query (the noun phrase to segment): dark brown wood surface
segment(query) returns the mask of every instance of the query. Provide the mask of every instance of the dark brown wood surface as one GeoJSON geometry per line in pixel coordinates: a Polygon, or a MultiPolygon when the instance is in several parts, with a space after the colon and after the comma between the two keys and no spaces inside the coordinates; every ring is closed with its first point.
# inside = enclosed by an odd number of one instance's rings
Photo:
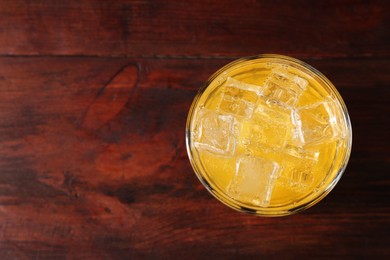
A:
{"type": "Polygon", "coordinates": [[[390,52],[389,21],[390,5],[388,1],[129,1],[53,1],[1,0],[0,5],[0,259],[237,259],[241,257],[281,259],[305,258],[372,259],[389,259],[390,255],[390,169],[389,140],[390,52]],[[216,201],[202,186],[191,169],[185,149],[184,131],[187,112],[197,90],[217,69],[238,57],[261,53],[279,53],[302,59],[322,72],[335,84],[347,104],[353,125],[353,150],[346,172],[334,190],[316,206],[300,214],[281,218],[260,218],[236,212],[216,201]]]}

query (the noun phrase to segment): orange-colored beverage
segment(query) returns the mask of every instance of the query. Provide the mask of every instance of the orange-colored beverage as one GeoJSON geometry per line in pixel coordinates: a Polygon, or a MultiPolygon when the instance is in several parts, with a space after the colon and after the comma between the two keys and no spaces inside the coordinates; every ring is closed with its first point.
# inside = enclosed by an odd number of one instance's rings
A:
{"type": "Polygon", "coordinates": [[[235,209],[263,216],[278,216],[291,214],[315,204],[333,188],[341,176],[346,166],[351,151],[352,133],[349,117],[343,100],[333,85],[319,72],[305,63],[289,57],[277,55],[264,55],[256,57],[245,58],[229,64],[214,74],[207,83],[199,92],[193,103],[188,116],[186,137],[188,154],[195,172],[207,189],[220,201],[235,209]]]}

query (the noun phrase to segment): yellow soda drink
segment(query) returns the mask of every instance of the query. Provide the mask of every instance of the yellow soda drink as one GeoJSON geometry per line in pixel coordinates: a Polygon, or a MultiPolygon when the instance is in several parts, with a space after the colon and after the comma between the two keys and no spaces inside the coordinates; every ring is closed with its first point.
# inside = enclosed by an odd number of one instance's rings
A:
{"type": "Polygon", "coordinates": [[[351,150],[352,134],[350,119],[345,105],[340,95],[330,81],[312,67],[296,59],[279,55],[261,55],[254,57],[244,58],[228,64],[213,75],[199,91],[194,100],[189,112],[186,129],[186,139],[187,149],[191,164],[197,176],[207,189],[219,200],[233,209],[261,216],[278,216],[289,215],[310,207],[326,196],[339,180],[346,167],[351,150]]]}

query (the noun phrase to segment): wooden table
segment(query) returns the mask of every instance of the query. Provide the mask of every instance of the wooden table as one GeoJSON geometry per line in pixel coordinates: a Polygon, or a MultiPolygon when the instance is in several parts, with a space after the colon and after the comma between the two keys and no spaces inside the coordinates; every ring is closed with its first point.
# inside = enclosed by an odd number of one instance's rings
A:
{"type": "Polygon", "coordinates": [[[390,72],[389,1],[383,1],[159,1],[100,1],[94,0],[56,1],[0,0],[0,259],[197,259],[210,258],[233,259],[242,257],[286,259],[302,257],[373,259],[390,257],[390,191],[389,120],[390,72]],[[238,213],[221,204],[206,191],[197,179],[188,161],[184,139],[184,129],[188,109],[198,89],[214,71],[236,58],[261,53],[275,53],[293,56],[310,64],[325,74],[336,86],[347,104],[352,121],[354,137],[351,159],[344,176],[331,194],[316,206],[300,214],[281,218],[261,218],[238,213]]]}

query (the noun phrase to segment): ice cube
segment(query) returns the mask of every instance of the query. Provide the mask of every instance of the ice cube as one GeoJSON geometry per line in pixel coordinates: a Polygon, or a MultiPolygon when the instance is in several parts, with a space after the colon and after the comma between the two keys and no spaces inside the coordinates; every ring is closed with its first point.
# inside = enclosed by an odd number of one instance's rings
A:
{"type": "Polygon", "coordinates": [[[195,121],[199,124],[195,124],[192,130],[192,139],[196,148],[206,150],[213,153],[221,155],[230,156],[234,154],[236,142],[235,139],[236,124],[235,120],[232,116],[228,115],[223,115],[214,111],[210,110],[206,108],[201,108],[196,115],[195,121]]]}
{"type": "Polygon", "coordinates": [[[258,94],[260,90],[260,87],[255,85],[249,84],[236,80],[229,76],[223,88],[223,93],[221,101],[218,107],[218,111],[222,113],[230,114],[236,117],[241,118],[250,118],[254,110],[256,102],[258,98],[258,94]]]}
{"type": "Polygon", "coordinates": [[[287,146],[281,153],[283,157],[281,164],[283,168],[280,178],[278,180],[282,185],[297,192],[301,192],[308,189],[313,183],[314,179],[314,168],[318,160],[319,152],[307,150],[297,147],[291,146],[287,146]]]}
{"type": "Polygon", "coordinates": [[[319,152],[314,150],[310,150],[295,146],[289,145],[285,145],[287,146],[283,149],[282,153],[287,153],[287,154],[296,158],[299,158],[312,160],[316,161],[318,160],[319,152]]]}
{"type": "Polygon", "coordinates": [[[245,156],[240,158],[237,162],[236,167],[236,172],[227,189],[227,194],[236,200],[263,207],[269,206],[275,181],[277,179],[279,172],[279,165],[275,162],[261,158],[249,156],[245,156]]]}
{"type": "Polygon", "coordinates": [[[302,131],[302,124],[298,113],[297,110],[292,110],[290,116],[291,114],[291,119],[292,125],[290,133],[287,140],[287,145],[301,147],[303,146],[304,142],[302,131]]]}
{"type": "Polygon", "coordinates": [[[270,76],[266,80],[264,84],[264,88],[262,94],[266,99],[268,103],[275,103],[285,107],[294,107],[299,97],[306,88],[308,84],[307,80],[304,79],[287,71],[286,68],[279,67],[272,69],[270,76]]]}
{"type": "Polygon", "coordinates": [[[322,143],[328,140],[331,140],[337,137],[343,137],[344,133],[343,127],[342,116],[339,109],[333,100],[327,100],[326,101],[320,102],[299,108],[295,116],[295,120],[300,127],[299,135],[304,145],[306,145],[322,143]]]}
{"type": "Polygon", "coordinates": [[[253,114],[252,118],[248,121],[243,122],[240,129],[240,139],[244,146],[247,146],[251,150],[262,149],[266,147],[269,147],[273,149],[281,148],[285,146],[288,134],[292,127],[291,118],[291,110],[286,110],[276,105],[266,105],[264,101],[259,101],[256,109],[253,114]]]}

